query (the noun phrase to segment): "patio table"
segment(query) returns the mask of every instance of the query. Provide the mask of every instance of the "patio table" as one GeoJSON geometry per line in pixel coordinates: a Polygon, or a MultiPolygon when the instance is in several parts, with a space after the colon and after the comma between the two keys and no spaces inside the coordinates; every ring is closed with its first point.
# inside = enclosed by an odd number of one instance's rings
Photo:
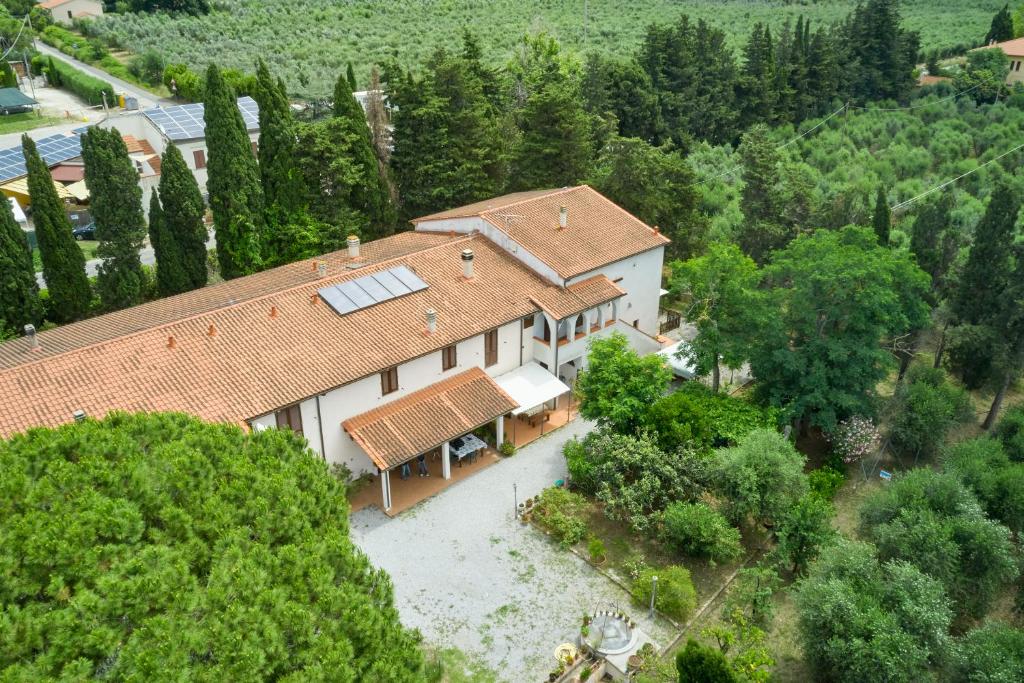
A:
{"type": "Polygon", "coordinates": [[[486,443],[471,433],[452,440],[449,444],[449,450],[450,456],[456,460],[461,468],[463,458],[468,457],[473,458],[478,452],[486,447],[486,443]]]}

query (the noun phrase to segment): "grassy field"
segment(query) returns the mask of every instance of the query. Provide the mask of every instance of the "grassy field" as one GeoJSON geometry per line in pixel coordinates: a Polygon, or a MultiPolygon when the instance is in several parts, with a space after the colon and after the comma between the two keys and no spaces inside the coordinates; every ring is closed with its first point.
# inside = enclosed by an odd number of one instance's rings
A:
{"type": "MultiPolygon", "coordinates": [[[[595,50],[619,55],[632,51],[651,22],[670,22],[683,13],[709,20],[728,32],[735,46],[743,41],[758,20],[776,27],[803,14],[816,24],[833,22],[847,15],[856,0],[683,0],[672,2],[660,0],[491,0],[406,0],[402,2],[375,0],[233,0],[229,3],[216,3],[221,9],[205,17],[172,17],[162,14],[108,14],[97,22],[97,31],[137,54],[149,48],[161,52],[169,62],[184,62],[195,68],[210,64],[251,70],[257,55],[263,56],[294,94],[325,95],[348,61],[353,61],[360,83],[365,86],[370,64],[394,56],[407,65],[417,63],[438,46],[457,47],[463,27],[479,35],[486,54],[493,62],[504,62],[523,33],[544,30],[578,51],[595,50]]],[[[925,50],[981,43],[993,15],[1006,0],[903,0],[903,13],[908,26],[920,32],[925,50]]]]}
{"type": "Polygon", "coordinates": [[[11,114],[0,117],[0,135],[21,132],[44,126],[55,125],[63,122],[66,120],[59,117],[40,116],[33,112],[25,112],[27,113],[11,114]]]}
{"type": "MultiPolygon", "coordinates": [[[[96,258],[95,252],[98,245],[98,241],[78,241],[77,243],[81,249],[87,261],[96,258]]],[[[42,270],[42,265],[40,253],[38,248],[33,250],[33,263],[36,271],[39,272],[42,270]]]]}

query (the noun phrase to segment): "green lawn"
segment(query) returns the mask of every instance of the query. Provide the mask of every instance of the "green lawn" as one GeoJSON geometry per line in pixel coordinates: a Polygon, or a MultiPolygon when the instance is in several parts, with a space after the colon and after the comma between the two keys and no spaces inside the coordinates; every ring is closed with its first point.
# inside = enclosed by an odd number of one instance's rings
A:
{"type": "MultiPolygon", "coordinates": [[[[77,243],[81,249],[87,261],[96,258],[95,253],[98,245],[98,241],[78,241],[77,243]]],[[[38,272],[42,270],[42,264],[39,249],[37,248],[33,250],[33,263],[36,271],[38,272]]]]}
{"type": "Polygon", "coordinates": [[[64,119],[57,117],[41,116],[33,112],[26,112],[27,113],[12,114],[0,116],[0,134],[5,134],[21,132],[44,126],[55,125],[63,122],[64,119]]]}

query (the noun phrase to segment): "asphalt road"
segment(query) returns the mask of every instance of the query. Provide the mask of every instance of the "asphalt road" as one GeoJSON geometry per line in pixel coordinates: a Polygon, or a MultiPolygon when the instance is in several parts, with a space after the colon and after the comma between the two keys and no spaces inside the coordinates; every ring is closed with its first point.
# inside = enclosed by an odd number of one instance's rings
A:
{"type": "MultiPolygon", "coordinates": [[[[170,100],[163,100],[156,95],[127,82],[117,78],[102,70],[79,61],[40,41],[36,41],[36,48],[42,53],[65,62],[95,77],[110,82],[116,92],[121,92],[138,99],[140,108],[148,108],[164,102],[170,102],[170,100]]],[[[108,103],[109,106],[114,106],[114,103],[108,103]]]]}

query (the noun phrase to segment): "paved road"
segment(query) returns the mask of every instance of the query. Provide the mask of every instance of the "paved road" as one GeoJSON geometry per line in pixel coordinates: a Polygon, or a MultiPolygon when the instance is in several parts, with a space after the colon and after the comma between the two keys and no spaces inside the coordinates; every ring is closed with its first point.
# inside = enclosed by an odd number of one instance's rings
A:
{"type": "MultiPolygon", "coordinates": [[[[93,76],[109,82],[117,92],[123,92],[138,99],[140,108],[148,108],[164,102],[170,102],[170,100],[163,99],[137,86],[117,78],[102,70],[75,59],[40,41],[36,41],[36,48],[42,53],[63,61],[93,76]]],[[[108,103],[111,107],[115,103],[108,103]]]]}
{"type": "Polygon", "coordinates": [[[567,474],[560,450],[567,439],[585,434],[594,425],[580,419],[527,446],[510,457],[454,485],[429,500],[391,520],[375,508],[366,508],[351,516],[351,537],[375,565],[386,570],[392,578],[396,604],[405,625],[420,629],[429,645],[459,648],[497,672],[501,680],[516,683],[544,680],[555,664],[553,652],[557,645],[574,640],[582,612],[618,605],[627,610],[661,646],[671,641],[670,627],[661,622],[653,627],[647,620],[645,610],[631,608],[628,594],[578,557],[560,549],[536,529],[523,526],[514,519],[513,482],[517,483],[519,500],[533,496],[567,474]]]}

